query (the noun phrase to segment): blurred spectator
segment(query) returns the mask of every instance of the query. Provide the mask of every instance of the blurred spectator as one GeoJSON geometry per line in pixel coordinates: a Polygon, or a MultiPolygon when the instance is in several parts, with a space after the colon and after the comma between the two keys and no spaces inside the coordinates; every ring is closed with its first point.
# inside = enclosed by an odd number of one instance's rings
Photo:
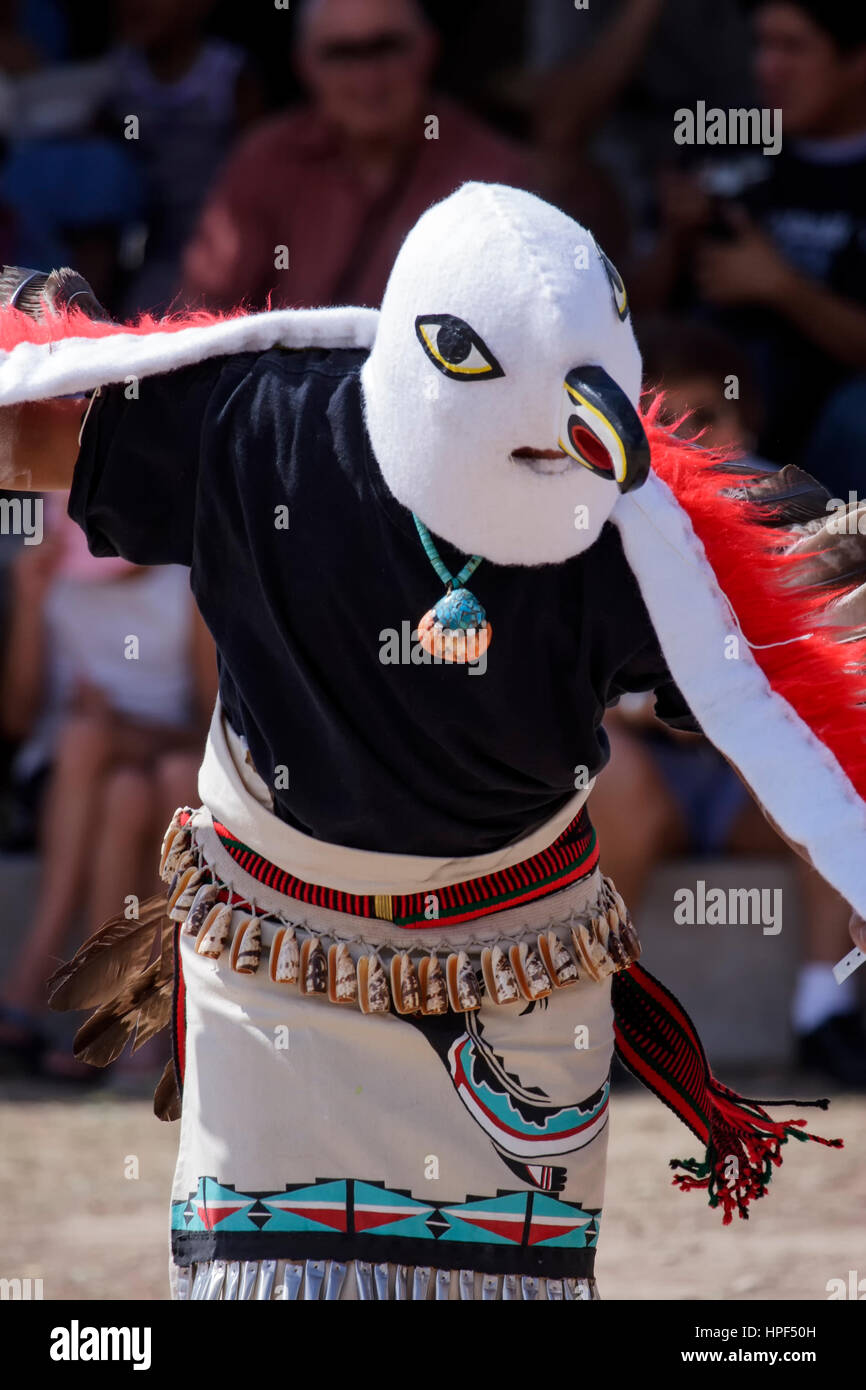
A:
{"type": "Polygon", "coordinates": [[[179,288],[182,251],[191,236],[204,200],[236,134],[261,114],[264,105],[257,81],[241,48],[206,35],[205,26],[215,0],[120,0],[120,46],[114,54],[114,112],[120,126],[133,114],[138,122],[137,137],[130,141],[130,150],[141,162],[145,178],[148,235],[144,263],[125,298],[125,311],[166,310],[179,288]]]}
{"type": "Polygon", "coordinates": [[[736,0],[608,0],[579,9],[567,0],[531,0],[528,10],[530,60],[538,76],[536,104],[538,137],[549,196],[591,224],[616,260],[629,251],[629,226],[636,239],[635,253],[646,253],[645,235],[650,224],[655,173],[660,164],[669,161],[673,147],[674,111],[702,99],[710,106],[750,105],[751,87],[747,59],[747,27],[736,0]],[[605,189],[613,187],[628,226],[606,226],[605,189]]]}
{"type": "MultiPolygon", "coordinates": [[[[702,855],[732,854],[789,857],[791,852],[777,836],[729,764],[710,744],[696,735],[674,733],[653,718],[651,697],[626,697],[605,719],[612,757],[591,794],[590,813],[605,851],[605,868],[638,915],[651,871],[662,859],[691,852],[702,855]],[[622,833],[622,806],[638,806],[641,812],[629,821],[628,835],[622,833]]],[[[838,987],[831,965],[848,951],[849,906],[798,857],[796,865],[804,901],[806,934],[791,1016],[802,1063],[816,1068],[841,1084],[866,1088],[866,1043],[853,979],[838,987]]],[[[672,422],[694,407],[695,415],[682,426],[690,438],[701,428],[701,443],[749,454],[760,423],[760,404],[735,344],[708,325],[660,323],[643,335],[645,380],[665,390],[667,416],[672,422]],[[739,376],[740,392],[737,401],[726,398],[723,382],[732,372],[739,376]]],[[[754,466],[772,467],[752,457],[754,466]]]]}
{"type": "Polygon", "coordinates": [[[688,415],[680,431],[690,438],[701,432],[702,445],[734,451],[759,468],[771,469],[773,465],[754,455],[763,422],[763,403],[747,356],[733,339],[710,323],[660,317],[642,325],[639,337],[643,360],[643,375],[647,389],[664,391],[662,419],[671,424],[688,415]]]}
{"type": "Polygon", "coordinates": [[[140,183],[135,167],[120,140],[100,130],[100,116],[112,87],[111,65],[105,58],[74,64],[60,62],[67,46],[63,10],[49,0],[0,0],[0,193],[7,260],[24,265],[55,266],[72,263],[91,281],[98,296],[110,304],[115,294],[122,241],[139,214],[141,205],[140,183]]]}
{"type": "Polygon", "coordinates": [[[295,59],[310,98],[307,107],[273,118],[249,135],[232,157],[211,198],[186,259],[185,297],[223,309],[242,301],[261,307],[271,294],[274,305],[307,306],[349,302],[375,306],[380,302],[390,268],[404,236],[426,207],[469,178],[526,185],[532,176],[522,154],[450,99],[431,92],[430,83],[438,48],[437,37],[416,0],[309,0],[301,13],[295,59]]]}
{"type": "MultiPolygon", "coordinates": [[[[475,113],[516,134],[525,132],[525,123],[515,111],[515,83],[520,82],[525,49],[524,18],[529,0],[474,0],[471,5],[456,5],[453,0],[418,0],[440,38],[440,55],[437,65],[437,86],[468,105],[475,113]]],[[[295,64],[287,60],[287,50],[302,21],[304,0],[292,0],[285,9],[273,3],[242,5],[236,0],[217,0],[208,29],[249,52],[263,83],[268,109],[276,111],[301,101],[304,95],[295,64]]],[[[517,104],[526,106],[521,91],[517,104]]]]}
{"type": "Polygon", "coordinates": [[[675,279],[684,267],[692,265],[700,294],[722,323],[749,351],[759,375],[768,413],[761,448],[777,462],[800,462],[843,499],[861,482],[866,441],[866,62],[866,10],[845,0],[756,0],[754,57],[761,98],[767,108],[782,110],[783,148],[777,155],[746,159],[737,198],[710,197],[680,174],[669,175],[662,253],[655,256],[649,275],[657,302],[669,301],[675,279]]]}
{"type": "Polygon", "coordinates": [[[7,260],[40,266],[75,265],[93,284],[99,297],[126,317],[142,309],[165,310],[179,289],[182,254],[213,180],[239,130],[261,114],[262,99],[242,48],[206,36],[205,26],[215,0],[118,0],[119,46],[83,62],[60,62],[63,28],[37,47],[31,40],[33,4],[0,2],[0,128],[6,139],[5,161],[0,168],[0,197],[9,224],[7,260]]]}
{"type": "Polygon", "coordinates": [[[196,774],[216,688],[214,650],[191,597],[186,571],[178,567],[140,568],[119,560],[93,560],[81,532],[64,516],[56,517],[40,546],[23,547],[15,561],[13,606],[0,686],[0,716],[5,734],[24,740],[14,771],[24,799],[40,803],[42,876],[30,925],[22,903],[23,942],[0,997],[0,1063],[38,1067],[50,1075],[93,1076],[64,1054],[47,1052],[39,1016],[45,1005],[45,982],[63,951],[68,933],[82,907],[88,933],[123,908],[130,893],[142,899],[157,890],[153,860],[162,832],[175,808],[195,798],[196,774]],[[132,640],[138,643],[136,659],[130,659],[132,640]]]}
{"type": "Polygon", "coordinates": [[[29,72],[47,62],[61,61],[66,55],[67,39],[67,23],[63,5],[57,0],[0,0],[0,69],[9,74],[19,74],[29,72]]]}
{"type": "Polygon", "coordinates": [[[72,264],[90,283],[101,302],[117,303],[121,246],[127,231],[133,226],[142,207],[141,190],[137,172],[123,149],[113,139],[99,135],[9,140],[7,157],[0,165],[0,196],[8,221],[6,263],[52,267],[72,264]]]}

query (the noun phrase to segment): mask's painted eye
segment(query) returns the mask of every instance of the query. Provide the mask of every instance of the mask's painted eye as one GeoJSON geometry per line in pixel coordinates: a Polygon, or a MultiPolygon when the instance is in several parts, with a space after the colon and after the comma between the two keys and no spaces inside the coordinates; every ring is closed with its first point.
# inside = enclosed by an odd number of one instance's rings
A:
{"type": "Polygon", "coordinates": [[[612,262],[598,246],[600,257],[610,284],[615,308],[619,318],[622,322],[628,317],[629,313],[628,297],[622,277],[612,262]]]}
{"type": "Polygon", "coordinates": [[[460,318],[450,315],[420,315],[415,322],[416,334],[427,356],[442,373],[453,379],[477,380],[503,377],[504,371],[476,332],[460,318]]]}

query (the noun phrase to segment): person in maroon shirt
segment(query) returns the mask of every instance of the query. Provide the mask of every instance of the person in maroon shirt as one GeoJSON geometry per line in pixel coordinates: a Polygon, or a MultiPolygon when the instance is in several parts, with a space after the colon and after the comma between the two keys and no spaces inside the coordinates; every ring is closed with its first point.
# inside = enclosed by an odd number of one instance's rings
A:
{"type": "Polygon", "coordinates": [[[299,307],[345,303],[378,306],[399,244],[424,209],[468,180],[488,180],[532,188],[531,163],[521,150],[492,131],[452,100],[432,91],[430,83],[438,51],[438,37],[415,0],[310,0],[302,12],[295,59],[310,98],[309,105],[263,122],[237,147],[216,184],[185,258],[184,298],[219,310],[239,304],[299,307]]]}

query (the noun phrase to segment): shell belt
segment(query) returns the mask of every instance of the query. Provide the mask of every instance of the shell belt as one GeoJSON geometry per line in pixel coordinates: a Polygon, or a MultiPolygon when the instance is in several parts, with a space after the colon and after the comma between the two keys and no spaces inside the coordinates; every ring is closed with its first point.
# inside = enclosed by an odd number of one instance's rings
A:
{"type": "Polygon", "coordinates": [[[366,1014],[439,1014],[479,1010],[484,994],[498,1005],[540,1000],[583,979],[598,982],[633,963],[640,956],[640,945],[627,908],[611,881],[603,878],[595,916],[584,922],[572,914],[566,922],[538,933],[536,941],[502,942],[469,954],[466,950],[448,952],[441,961],[435,949],[423,954],[394,948],[387,967],[382,958],[385,948],[365,951],[356,960],[345,941],[325,946],[321,936],[305,925],[272,913],[263,914],[219,880],[196,845],[188,821],[192,812],[186,807],[175,812],[163,842],[159,874],[168,884],[168,916],[181,925],[181,934],[195,938],[196,953],[217,960],[228,950],[231,969],[248,976],[266,968],[272,983],[296,986],[302,994],[357,1008],[366,1014]],[[263,960],[262,926],[267,921],[275,926],[267,960],[263,960]],[[235,913],[241,913],[240,923],[234,928],[235,913]]]}
{"type": "Polygon", "coordinates": [[[450,1299],[455,1289],[461,1300],[533,1301],[537,1299],[557,1301],[594,1301],[599,1299],[595,1278],[548,1278],[533,1276],[479,1274],[471,1270],[453,1270],[395,1264],[314,1260],[277,1262],[273,1260],[233,1262],[218,1259],[176,1269],[175,1297],[180,1300],[208,1301],[275,1300],[338,1301],[348,1280],[354,1278],[356,1298],[363,1301],[413,1301],[450,1299]]]}

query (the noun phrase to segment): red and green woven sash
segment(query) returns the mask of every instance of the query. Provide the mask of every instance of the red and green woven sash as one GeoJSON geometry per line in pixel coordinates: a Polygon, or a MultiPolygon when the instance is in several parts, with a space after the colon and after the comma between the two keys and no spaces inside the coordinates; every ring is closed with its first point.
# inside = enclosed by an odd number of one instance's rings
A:
{"type": "Polygon", "coordinates": [[[690,1017],[675,996],[638,963],[612,977],[612,991],[616,1047],[620,1060],[692,1130],[706,1150],[703,1159],[671,1160],[671,1167],[680,1170],[672,1181],[683,1190],[706,1189],[710,1206],[722,1208],[724,1225],[730,1223],[735,1212],[742,1218],[748,1218],[750,1202],[766,1194],[773,1168],[782,1165],[781,1147],[790,1139],[815,1142],[830,1147],[842,1147],[842,1141],[807,1133],[804,1120],[773,1121],[764,1107],[779,1105],[812,1105],[826,1110],[827,1100],[758,1100],[742,1096],[720,1082],[712,1073],[700,1039],[690,1017]]]}
{"type": "Polygon", "coordinates": [[[235,837],[227,827],[215,820],[214,827],[224,849],[247,874],[276,892],[312,905],[361,917],[386,919],[401,927],[434,927],[468,921],[506,908],[519,906],[568,886],[594,871],[599,857],[596,834],[583,807],[574,819],[547,849],[511,867],[481,877],[437,889],[435,893],[400,895],[357,895],[308,883],[274,865],[235,837]]]}

